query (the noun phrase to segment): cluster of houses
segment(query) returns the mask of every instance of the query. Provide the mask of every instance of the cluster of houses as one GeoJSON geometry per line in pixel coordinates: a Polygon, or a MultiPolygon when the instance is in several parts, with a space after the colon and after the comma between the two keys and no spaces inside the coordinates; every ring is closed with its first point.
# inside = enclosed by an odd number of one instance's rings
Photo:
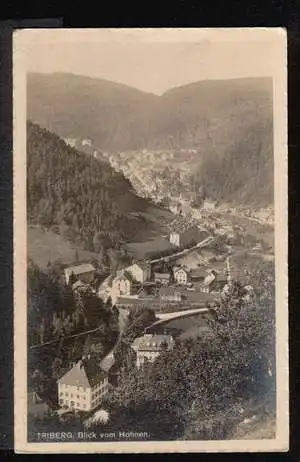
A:
{"type": "MultiPolygon", "coordinates": [[[[221,292],[228,282],[228,276],[226,271],[216,271],[202,267],[192,268],[176,265],[176,259],[173,266],[169,265],[167,270],[156,265],[157,260],[143,261],[136,262],[125,268],[117,270],[115,274],[111,274],[98,289],[98,296],[104,300],[111,299],[113,305],[130,307],[143,301],[152,302],[170,302],[174,303],[181,302],[184,297],[182,291],[178,290],[178,286],[194,286],[198,293],[221,292]]],[[[202,230],[192,222],[188,224],[183,220],[176,218],[172,224],[172,230],[169,236],[170,242],[174,248],[184,249],[189,246],[196,244],[205,240],[208,236],[207,232],[202,230]]],[[[97,269],[90,263],[86,263],[69,267],[64,270],[66,284],[70,285],[75,292],[89,289],[97,269]]]]}
{"type": "MultiPolygon", "coordinates": [[[[109,379],[109,370],[105,368],[103,361],[99,363],[88,355],[72,365],[72,366],[61,378],[57,380],[58,394],[58,403],[61,410],[71,410],[88,412],[92,411],[101,405],[103,399],[107,394],[111,385],[109,379]]],[[[136,365],[138,369],[154,362],[163,351],[169,351],[173,349],[175,345],[175,340],[171,335],[151,334],[146,334],[136,339],[131,346],[136,355],[136,365]]],[[[41,410],[45,412],[45,403],[38,404],[44,408],[41,410]]]]}
{"type": "MultiPolygon", "coordinates": [[[[183,299],[183,288],[194,292],[195,296],[204,293],[220,292],[231,283],[229,263],[227,260],[223,271],[217,271],[203,267],[191,268],[180,265],[168,266],[168,271],[161,271],[149,261],[137,261],[111,275],[107,278],[104,291],[107,298],[111,296],[112,304],[119,306],[129,306],[146,301],[180,303],[183,299]]],[[[109,376],[114,359],[113,355],[99,363],[89,357],[83,358],[72,366],[57,382],[58,390],[58,403],[61,409],[70,409],[88,412],[98,408],[109,389],[109,376]]],[[[135,339],[131,347],[136,356],[136,366],[139,368],[153,362],[164,351],[171,351],[176,343],[171,335],[151,334],[146,334],[141,337],[135,339]]],[[[79,291],[90,288],[95,276],[96,268],[90,263],[69,266],[64,271],[65,283],[71,286],[73,291],[79,291]]],[[[187,246],[194,241],[198,242],[207,236],[196,226],[185,227],[181,222],[178,227],[172,229],[169,238],[171,243],[178,248],[187,246]]],[[[103,296],[100,290],[97,296],[103,296]]]]}
{"type": "MultiPolygon", "coordinates": [[[[228,262],[224,268],[224,271],[217,271],[201,267],[195,268],[190,268],[186,266],[179,266],[173,265],[168,272],[161,272],[153,271],[151,262],[143,261],[139,261],[127,267],[117,271],[115,276],[107,278],[105,289],[101,293],[101,287],[97,295],[106,300],[110,297],[113,305],[129,307],[144,301],[151,302],[169,302],[174,303],[184,301],[183,291],[179,290],[179,286],[202,293],[210,294],[208,293],[222,292],[229,282],[229,277],[228,262]]],[[[65,279],[67,284],[69,284],[71,275],[75,275],[76,281],[71,283],[73,291],[86,290],[93,278],[96,270],[91,264],[86,264],[65,269],[65,279]]]]}

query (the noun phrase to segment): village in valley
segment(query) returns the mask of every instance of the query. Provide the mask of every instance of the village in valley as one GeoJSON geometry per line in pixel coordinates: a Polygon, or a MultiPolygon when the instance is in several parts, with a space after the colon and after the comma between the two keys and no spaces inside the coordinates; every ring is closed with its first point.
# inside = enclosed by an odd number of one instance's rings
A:
{"type": "MultiPolygon", "coordinates": [[[[99,58],[99,76],[54,70],[50,74],[30,71],[27,76],[26,162],[27,166],[27,419],[28,441],[59,441],[60,435],[70,435],[74,442],[91,437],[98,441],[147,440],[151,441],[248,439],[273,438],[276,429],[275,239],[273,123],[273,80],[269,77],[260,77],[204,78],[202,68],[189,80],[180,82],[182,70],[193,69],[193,65],[182,63],[190,54],[170,44],[170,49],[180,53],[176,66],[178,72],[163,66],[173,55],[166,43],[158,46],[150,69],[147,64],[142,75],[129,65],[126,57],[136,46],[132,43],[127,49],[123,42],[114,44],[118,58],[109,55],[109,64],[116,62],[131,75],[129,85],[119,81],[119,71],[108,80],[104,79],[106,63],[99,58]],[[159,74],[165,84],[157,93],[149,89],[159,74]],[[156,61],[164,48],[166,59],[156,61]],[[140,89],[134,85],[139,77],[143,84],[140,89]]],[[[154,44],[143,41],[136,44],[142,52],[135,62],[141,70],[154,44]]],[[[77,63],[80,47],[71,47],[68,52],[77,63]]],[[[216,62],[209,57],[205,68],[216,62]]],[[[91,70],[97,64],[92,53],[91,70]]],[[[107,48],[101,41],[94,46],[107,48]]]]}
{"type": "MultiPolygon", "coordinates": [[[[239,227],[212,225],[212,217],[216,212],[216,202],[209,200],[205,200],[201,209],[186,212],[183,205],[177,202],[175,207],[170,206],[173,217],[170,223],[170,234],[161,238],[165,246],[161,251],[162,256],[139,259],[130,256],[131,264],[125,266],[121,264],[99,284],[95,284],[96,268],[92,262],[76,262],[69,266],[65,265],[62,276],[65,286],[69,287],[77,301],[87,294],[100,299],[112,309],[118,310],[119,320],[128,327],[128,319],[135,306],[153,312],[153,317],[140,334],[131,340],[129,347],[137,369],[151,367],[161,353],[172,351],[179,337],[178,330],[169,327],[173,320],[192,319],[200,314],[202,321],[208,315],[215,300],[219,300],[230,294],[232,284],[238,274],[237,268],[231,262],[237,237],[232,230],[239,231],[239,227]],[[215,245],[221,235],[222,246],[215,245]]],[[[108,415],[103,408],[103,401],[112,387],[117,387],[114,352],[115,346],[104,358],[97,355],[97,348],[94,344],[95,349],[87,350],[80,359],[72,363],[68,370],[56,381],[57,402],[49,406],[36,391],[30,392],[28,398],[28,411],[31,416],[39,418],[49,414],[56,415],[64,422],[65,416],[80,414],[85,422],[95,422],[99,416],[108,415]]],[[[244,298],[252,299],[253,287],[244,285],[244,298]]],[[[251,250],[259,253],[263,250],[261,244],[257,244],[251,250]]],[[[201,321],[200,330],[196,330],[196,336],[208,327],[201,321]]],[[[122,342],[122,328],[116,343],[122,342]]]]}

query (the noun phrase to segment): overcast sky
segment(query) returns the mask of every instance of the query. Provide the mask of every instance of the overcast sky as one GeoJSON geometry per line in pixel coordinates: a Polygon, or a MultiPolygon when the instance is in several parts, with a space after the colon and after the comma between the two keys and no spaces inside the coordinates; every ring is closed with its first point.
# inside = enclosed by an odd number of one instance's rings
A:
{"type": "Polygon", "coordinates": [[[105,79],[126,84],[144,91],[159,94],[170,88],[205,79],[220,79],[261,76],[272,76],[276,62],[275,55],[276,49],[269,40],[239,41],[223,41],[204,39],[176,42],[164,39],[164,35],[153,41],[139,40],[139,36],[130,40],[111,39],[87,40],[85,35],[71,39],[66,35],[50,35],[44,34],[41,39],[31,40],[27,50],[27,70],[35,72],[67,72],[105,79]]]}

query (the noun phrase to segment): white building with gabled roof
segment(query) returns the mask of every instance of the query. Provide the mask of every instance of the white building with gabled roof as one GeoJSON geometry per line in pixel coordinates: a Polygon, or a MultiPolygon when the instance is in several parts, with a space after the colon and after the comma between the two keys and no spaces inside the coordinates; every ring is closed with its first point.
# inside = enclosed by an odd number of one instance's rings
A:
{"type": "Polygon", "coordinates": [[[189,274],[191,270],[188,267],[184,266],[173,267],[174,280],[179,284],[187,284],[189,279],[189,274]]]}
{"type": "Polygon", "coordinates": [[[131,274],[134,279],[139,282],[143,283],[149,280],[151,276],[151,267],[149,263],[145,261],[140,261],[131,265],[126,268],[126,272],[131,274]]]}
{"type": "Polygon", "coordinates": [[[130,296],[132,291],[132,287],[133,279],[132,275],[126,271],[120,270],[121,271],[117,271],[116,277],[112,280],[112,294],[115,296],[130,296]]]}
{"type": "Polygon", "coordinates": [[[78,361],[69,371],[64,374],[61,378],[57,380],[58,388],[58,398],[60,406],[83,411],[90,411],[99,405],[103,397],[108,391],[108,374],[98,366],[95,360],[88,359],[78,361]]]}

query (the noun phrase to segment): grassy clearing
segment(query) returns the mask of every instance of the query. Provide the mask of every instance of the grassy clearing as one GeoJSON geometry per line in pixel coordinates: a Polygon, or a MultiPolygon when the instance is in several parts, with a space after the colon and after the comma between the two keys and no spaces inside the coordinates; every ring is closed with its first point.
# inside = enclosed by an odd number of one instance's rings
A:
{"type": "Polygon", "coordinates": [[[143,242],[136,242],[127,244],[126,246],[128,253],[137,259],[142,259],[145,257],[150,257],[152,253],[168,250],[173,248],[168,239],[162,238],[155,238],[157,239],[150,240],[143,242]]]}
{"type": "Polygon", "coordinates": [[[75,262],[75,258],[76,248],[78,251],[78,257],[79,261],[90,261],[96,257],[95,253],[77,248],[67,241],[61,236],[51,231],[44,230],[40,227],[34,226],[35,227],[29,225],[27,232],[27,245],[28,257],[30,258],[42,269],[46,268],[48,262],[59,262],[63,264],[71,264],[75,262]]]}

